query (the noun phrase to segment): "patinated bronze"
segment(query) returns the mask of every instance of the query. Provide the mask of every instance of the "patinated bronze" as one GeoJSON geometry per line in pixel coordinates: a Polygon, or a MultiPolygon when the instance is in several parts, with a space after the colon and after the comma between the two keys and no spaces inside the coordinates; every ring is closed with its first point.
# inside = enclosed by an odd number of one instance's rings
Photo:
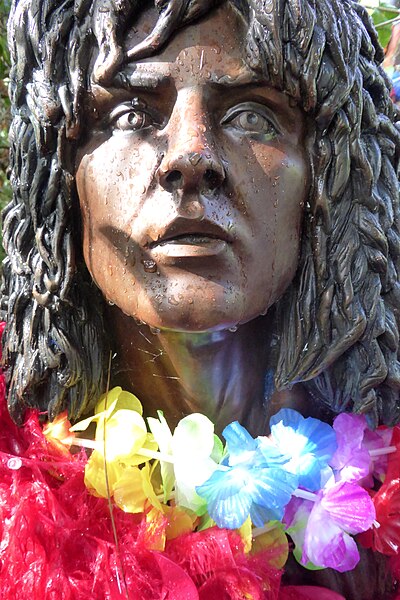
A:
{"type": "MultiPolygon", "coordinates": [[[[5,265],[2,300],[7,322],[3,346],[10,413],[19,423],[27,406],[48,410],[51,418],[67,407],[72,420],[89,413],[106,384],[108,356],[112,353],[111,380],[138,394],[149,415],[162,408],[172,424],[191,411],[205,412],[220,429],[235,418],[256,434],[266,431],[269,416],[284,405],[329,420],[340,411],[365,412],[371,424],[394,424],[400,420],[398,345],[399,263],[398,179],[399,133],[386,79],[380,65],[383,55],[365,10],[352,0],[232,0],[224,2],[205,0],[152,2],[83,0],[73,3],[50,0],[16,0],[10,22],[13,67],[10,80],[13,106],[11,173],[14,197],[4,214],[5,265]]],[[[354,575],[329,583],[355,598],[385,598],[387,582],[375,559],[366,558],[376,579],[370,597],[354,575]]]]}

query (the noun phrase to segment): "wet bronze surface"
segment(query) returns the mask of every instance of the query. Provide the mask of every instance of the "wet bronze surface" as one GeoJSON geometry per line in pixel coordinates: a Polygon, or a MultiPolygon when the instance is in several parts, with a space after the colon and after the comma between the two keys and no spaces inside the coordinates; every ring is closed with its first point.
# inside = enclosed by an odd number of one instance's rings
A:
{"type": "MultiPolygon", "coordinates": [[[[254,434],[266,432],[268,417],[284,405],[327,420],[343,410],[365,413],[372,425],[400,421],[400,383],[398,311],[400,304],[399,267],[400,248],[398,188],[399,132],[380,63],[382,54],[363,8],[350,0],[229,0],[171,0],[163,2],[81,0],[67,5],[51,0],[16,1],[12,8],[10,32],[12,61],[11,94],[14,116],[11,131],[11,176],[14,198],[4,214],[4,242],[7,253],[2,291],[2,310],[7,322],[4,344],[9,410],[17,422],[29,405],[48,411],[51,418],[67,407],[72,420],[89,413],[106,384],[108,356],[112,353],[111,381],[137,393],[149,415],[162,408],[172,424],[191,411],[205,412],[220,429],[236,418],[254,434]]],[[[353,600],[386,599],[391,586],[385,566],[366,553],[359,570],[349,575],[309,575],[353,600]]],[[[288,579],[297,582],[300,575],[288,568],[288,579]]]]}
{"type": "MultiPolygon", "coordinates": [[[[92,124],[93,132],[80,152],[76,178],[83,220],[83,246],[86,265],[103,295],[115,308],[107,313],[116,327],[114,347],[126,381],[152,410],[160,402],[168,417],[175,419],[194,410],[204,412],[216,420],[219,429],[236,418],[265,430],[264,379],[269,357],[262,337],[252,353],[250,343],[260,327],[268,338],[268,325],[261,320],[256,328],[250,321],[267,311],[284,292],[297,270],[301,224],[309,177],[305,148],[305,116],[299,108],[246,65],[245,49],[236,42],[245,36],[244,24],[231,8],[223,6],[198,24],[182,29],[159,55],[126,66],[116,75],[113,87],[94,86],[93,97],[96,118],[92,124]],[[143,352],[144,339],[138,340],[138,326],[132,317],[144,323],[154,358],[147,367],[152,354],[143,352]],[[127,90],[117,86],[120,80],[131,82],[127,90]]],[[[127,38],[127,49],[137,44],[153,26],[150,12],[127,38]]]]}

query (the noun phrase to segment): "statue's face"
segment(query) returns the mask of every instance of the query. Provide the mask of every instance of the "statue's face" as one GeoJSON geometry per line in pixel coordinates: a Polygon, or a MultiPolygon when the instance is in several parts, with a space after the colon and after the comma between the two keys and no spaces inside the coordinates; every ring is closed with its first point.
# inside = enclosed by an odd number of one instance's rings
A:
{"type": "MultiPolygon", "coordinates": [[[[90,139],[80,152],[77,173],[77,184],[83,220],[83,250],[88,269],[106,298],[128,315],[139,319],[154,327],[188,331],[203,331],[231,327],[248,321],[265,312],[281,295],[292,280],[297,267],[303,206],[308,192],[308,172],[304,145],[305,119],[301,110],[284,94],[271,87],[245,64],[244,25],[230,7],[226,5],[200,22],[182,29],[158,55],[124,67],[122,74],[129,86],[116,82],[113,88],[93,87],[96,118],[90,139]]],[[[154,27],[154,15],[148,12],[128,35],[126,45],[133,48],[154,27]]]]}

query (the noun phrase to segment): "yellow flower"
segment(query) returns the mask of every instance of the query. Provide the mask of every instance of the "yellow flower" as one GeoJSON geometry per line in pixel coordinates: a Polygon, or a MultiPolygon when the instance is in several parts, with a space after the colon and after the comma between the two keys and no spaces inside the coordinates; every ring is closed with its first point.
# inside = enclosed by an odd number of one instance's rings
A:
{"type": "MultiPolygon", "coordinates": [[[[76,424],[71,428],[72,432],[86,430],[91,423],[97,423],[95,438],[95,442],[87,442],[87,447],[95,447],[85,469],[85,483],[90,490],[97,495],[105,497],[113,495],[117,482],[123,482],[119,487],[119,494],[126,486],[127,475],[124,473],[129,469],[130,474],[132,468],[149,461],[158,447],[152,434],[147,432],[146,424],[142,416],[142,407],[138,399],[132,394],[117,387],[102,396],[96,406],[94,415],[76,424]],[[105,471],[105,462],[107,467],[107,479],[105,471]]],[[[80,440],[80,445],[85,445],[85,440],[80,440]]],[[[132,485],[136,485],[134,480],[132,485]]]]}
{"type": "Polygon", "coordinates": [[[94,451],[90,457],[85,467],[85,476],[84,481],[86,486],[93,495],[107,498],[109,495],[112,496],[113,490],[116,483],[123,475],[125,468],[119,461],[107,461],[106,465],[107,471],[107,478],[106,480],[105,463],[104,458],[99,452],[94,451]]]}
{"type": "Polygon", "coordinates": [[[163,506],[163,511],[167,518],[166,535],[167,540],[174,539],[179,536],[194,531],[199,519],[195,513],[189,510],[174,506],[163,506]]]}
{"type": "Polygon", "coordinates": [[[146,515],[146,528],[144,538],[144,545],[148,550],[161,551],[165,550],[166,532],[165,534],[166,524],[166,520],[162,513],[155,508],[152,508],[146,515]]]}
{"type": "Polygon", "coordinates": [[[114,501],[124,512],[134,513],[144,512],[146,505],[151,505],[162,512],[163,508],[154,491],[150,478],[151,477],[149,464],[147,464],[141,469],[135,466],[125,468],[123,474],[114,484],[113,489],[114,501]]]}
{"type": "Polygon", "coordinates": [[[145,422],[142,416],[142,407],[138,399],[132,394],[117,387],[109,391],[107,395],[103,395],[96,406],[94,415],[75,424],[69,431],[85,431],[92,422],[97,422],[95,438],[96,443],[95,450],[105,457],[108,462],[120,460],[129,465],[140,464],[151,459],[147,456],[143,456],[139,452],[142,448],[153,451],[157,450],[158,446],[152,434],[148,433],[145,422]],[[107,398],[107,409],[105,408],[107,398]]]}
{"type": "Polygon", "coordinates": [[[265,559],[272,568],[282,569],[288,559],[289,549],[288,539],[284,531],[283,523],[276,521],[272,521],[264,528],[262,528],[253,530],[253,535],[256,531],[257,534],[254,538],[251,552],[255,554],[262,552],[265,557],[265,559]]]}

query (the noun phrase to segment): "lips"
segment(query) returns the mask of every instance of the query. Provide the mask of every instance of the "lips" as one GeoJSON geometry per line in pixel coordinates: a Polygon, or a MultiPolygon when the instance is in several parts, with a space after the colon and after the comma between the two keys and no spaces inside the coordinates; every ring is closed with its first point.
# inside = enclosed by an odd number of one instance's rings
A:
{"type": "Polygon", "coordinates": [[[147,244],[148,250],[159,258],[192,258],[204,256],[215,256],[221,252],[232,242],[232,238],[225,229],[217,224],[205,219],[200,222],[179,217],[170,222],[167,226],[152,233],[153,241],[147,244]]]}
{"type": "Polygon", "coordinates": [[[205,219],[200,222],[178,217],[165,227],[156,231],[152,232],[153,241],[148,244],[148,249],[154,249],[160,246],[164,246],[169,244],[182,245],[197,245],[208,244],[217,241],[222,241],[228,243],[232,243],[232,238],[225,229],[217,224],[205,219]]]}

